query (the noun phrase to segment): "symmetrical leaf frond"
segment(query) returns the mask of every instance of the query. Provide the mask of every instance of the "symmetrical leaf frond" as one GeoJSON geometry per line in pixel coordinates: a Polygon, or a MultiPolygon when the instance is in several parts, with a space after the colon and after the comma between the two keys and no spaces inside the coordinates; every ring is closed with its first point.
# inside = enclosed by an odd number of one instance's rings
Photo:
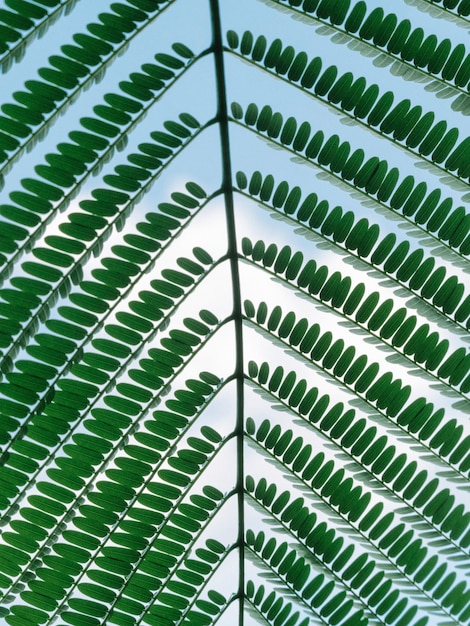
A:
{"type": "Polygon", "coordinates": [[[470,58],[462,33],[470,12],[469,0],[399,2],[387,7],[355,0],[207,0],[125,0],[95,5],[67,0],[5,0],[0,8],[0,57],[3,101],[0,119],[0,267],[0,622],[13,626],[53,625],[201,626],[261,623],[273,626],[332,625],[446,626],[470,623],[468,478],[470,469],[469,255],[470,251],[468,97],[470,58]]]}

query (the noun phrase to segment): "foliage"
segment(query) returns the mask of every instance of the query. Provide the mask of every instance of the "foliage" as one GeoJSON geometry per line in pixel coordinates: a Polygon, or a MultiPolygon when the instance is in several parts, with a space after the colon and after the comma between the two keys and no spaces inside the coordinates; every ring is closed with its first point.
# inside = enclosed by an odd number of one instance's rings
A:
{"type": "Polygon", "coordinates": [[[0,13],[0,57],[6,86],[0,118],[0,160],[5,184],[0,231],[1,465],[0,620],[12,626],[43,624],[194,625],[260,623],[276,626],[396,624],[419,626],[470,624],[468,475],[470,467],[468,328],[470,324],[468,284],[470,139],[463,134],[469,111],[470,58],[459,38],[470,14],[469,0],[379,3],[373,8],[354,0],[245,0],[247,29],[238,27],[230,0],[186,3],[182,0],[123,0],[92,7],[69,0],[4,0],[0,13]],[[195,53],[179,33],[183,13],[203,42],[195,53]],[[152,46],[170,36],[173,45],[156,53],[152,46]],[[339,65],[328,60],[335,47],[339,65]]]}

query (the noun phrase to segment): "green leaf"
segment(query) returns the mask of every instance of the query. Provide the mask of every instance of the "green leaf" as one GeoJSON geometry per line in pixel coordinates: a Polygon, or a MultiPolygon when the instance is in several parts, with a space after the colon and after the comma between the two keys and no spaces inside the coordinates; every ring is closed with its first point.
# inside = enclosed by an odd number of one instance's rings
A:
{"type": "Polygon", "coordinates": [[[470,172],[469,139],[459,135],[466,113],[470,60],[456,30],[470,12],[467,0],[435,2],[430,18],[446,15],[438,30],[402,17],[400,0],[395,10],[342,0],[278,0],[249,10],[242,31],[227,12],[219,17],[214,2],[185,16],[167,0],[112,2],[104,13],[97,3],[76,16],[73,2],[6,0],[0,12],[0,51],[3,72],[24,76],[25,86],[10,93],[6,79],[0,119],[0,154],[8,197],[1,206],[0,380],[0,505],[4,522],[0,541],[2,604],[0,620],[19,625],[48,623],[59,610],[64,624],[191,623],[211,626],[239,591],[241,561],[231,561],[229,578],[221,585],[225,557],[233,548],[258,565],[249,571],[241,619],[283,626],[303,626],[315,622],[359,626],[372,622],[424,625],[427,620],[467,622],[469,590],[462,573],[469,543],[468,514],[462,499],[470,463],[470,440],[466,430],[470,369],[466,332],[470,311],[465,279],[470,233],[466,186],[470,172]],[[36,62],[39,79],[30,80],[37,46],[28,46],[53,23],[60,33],[66,16],[72,29],[64,42],[50,37],[47,65],[36,62]],[[189,19],[196,41],[214,40],[193,51],[174,34],[179,17],[189,19]],[[214,62],[214,89],[205,89],[203,68],[214,62]],[[147,54],[149,37],[170,43],[147,54]],[[337,50],[333,66],[328,58],[325,36],[337,50]],[[45,142],[42,158],[35,148],[48,134],[58,146],[45,142]],[[301,51],[302,31],[309,36],[309,53],[301,51]],[[195,165],[190,183],[180,172],[195,165]],[[79,16],[87,30],[73,34],[79,16]],[[441,169],[438,183],[426,173],[441,169]],[[214,149],[204,154],[204,136],[214,149]],[[171,120],[162,110],[171,102],[171,120]],[[409,155],[417,168],[406,169],[409,155]]]}

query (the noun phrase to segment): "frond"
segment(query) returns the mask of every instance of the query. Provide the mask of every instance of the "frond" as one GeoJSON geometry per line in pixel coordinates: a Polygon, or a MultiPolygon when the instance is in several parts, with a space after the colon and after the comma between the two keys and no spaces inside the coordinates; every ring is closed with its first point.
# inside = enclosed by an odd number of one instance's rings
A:
{"type": "Polygon", "coordinates": [[[392,6],[346,0],[243,0],[239,1],[125,0],[91,6],[68,0],[4,0],[0,13],[0,63],[4,74],[0,123],[0,172],[4,197],[0,206],[0,510],[0,622],[14,626],[42,624],[193,626],[259,623],[274,626],[341,625],[447,626],[470,623],[468,478],[470,469],[470,355],[468,351],[470,220],[468,212],[470,165],[468,132],[470,60],[463,34],[470,14],[469,0],[397,2],[392,6]]]}

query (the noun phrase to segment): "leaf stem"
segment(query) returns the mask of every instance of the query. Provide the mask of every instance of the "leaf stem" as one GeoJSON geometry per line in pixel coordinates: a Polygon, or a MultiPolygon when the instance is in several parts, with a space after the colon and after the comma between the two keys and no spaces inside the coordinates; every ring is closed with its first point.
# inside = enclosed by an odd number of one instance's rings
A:
{"type": "Polygon", "coordinates": [[[237,380],[236,434],[237,440],[237,471],[236,484],[238,504],[238,536],[237,541],[239,549],[239,586],[238,590],[239,606],[239,626],[243,626],[244,620],[244,592],[245,586],[244,555],[244,536],[245,532],[244,507],[244,417],[243,409],[244,401],[243,350],[243,328],[240,283],[235,224],[234,203],[228,121],[227,96],[224,63],[220,12],[218,0],[210,0],[210,6],[212,26],[212,48],[214,56],[217,106],[217,117],[219,124],[220,142],[222,165],[222,189],[224,196],[228,243],[227,255],[230,261],[232,289],[235,336],[236,362],[234,375],[237,380]]]}

